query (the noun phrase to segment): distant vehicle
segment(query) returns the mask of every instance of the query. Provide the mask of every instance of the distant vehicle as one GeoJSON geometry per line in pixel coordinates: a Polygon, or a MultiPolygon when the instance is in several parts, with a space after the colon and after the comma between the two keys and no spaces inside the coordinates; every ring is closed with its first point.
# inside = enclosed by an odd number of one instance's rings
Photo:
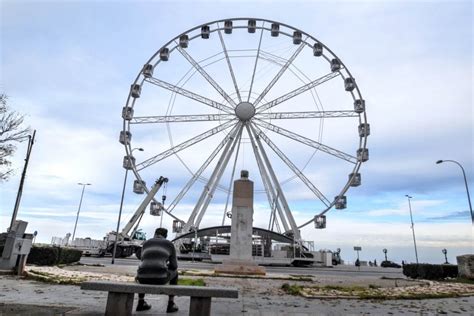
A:
{"type": "Polygon", "coordinates": [[[400,267],[402,266],[392,261],[382,261],[380,266],[383,267],[402,268],[400,267]]]}
{"type": "Polygon", "coordinates": [[[342,260],[340,254],[341,250],[340,248],[336,248],[338,249],[334,252],[332,252],[332,263],[333,265],[337,265],[342,263],[342,260]]]}

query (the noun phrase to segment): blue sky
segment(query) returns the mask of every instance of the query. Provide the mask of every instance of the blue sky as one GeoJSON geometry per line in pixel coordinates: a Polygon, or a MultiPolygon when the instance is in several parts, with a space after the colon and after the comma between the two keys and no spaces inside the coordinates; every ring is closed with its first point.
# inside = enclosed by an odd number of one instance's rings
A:
{"type": "MultiPolygon", "coordinates": [[[[472,1],[397,1],[292,2],[274,1],[233,2],[229,1],[1,1],[1,90],[9,96],[9,106],[26,115],[27,124],[38,131],[18,218],[29,221],[29,229],[39,231],[38,240],[44,242],[72,231],[81,189],[76,183],[88,181],[94,185],[87,187],[76,236],[100,238],[115,227],[123,177],[122,160],[124,150],[117,140],[122,127],[121,110],[127,99],[129,87],[146,61],[164,44],[185,30],[206,22],[233,17],[258,17],[287,23],[316,37],[338,55],[354,75],[367,103],[367,114],[372,133],[369,137],[370,160],[362,166],[362,186],[348,190],[348,209],[329,211],[327,230],[315,230],[311,225],[302,230],[303,238],[315,241],[316,248],[342,248],[344,258],[351,260],[356,256],[352,248],[356,244],[363,246],[362,258],[383,258],[382,248],[387,248],[395,260],[414,261],[406,193],[411,195],[420,261],[439,262],[444,259],[440,249],[447,248],[450,261],[455,261],[455,255],[472,252],[472,229],[461,170],[454,164],[434,164],[437,159],[455,159],[464,165],[472,192],[474,172],[473,166],[472,33],[472,1]]],[[[1,184],[0,217],[2,231],[8,226],[19,181],[26,145],[21,144],[14,159],[15,176],[8,182],[1,184]]],[[[161,130],[150,127],[136,137],[146,150],[135,154],[144,159],[161,151],[154,147],[170,146],[161,130]]],[[[293,203],[294,216],[299,224],[314,215],[312,201],[298,192],[297,186],[289,183],[287,196],[293,203]]],[[[185,183],[187,174],[171,164],[151,170],[146,180],[151,184],[154,176],[163,175],[170,178],[169,199],[185,183]]],[[[346,176],[341,178],[336,167],[322,160],[322,168],[335,177],[327,181],[328,188],[342,186],[346,176]]],[[[124,223],[139,204],[141,197],[128,191],[125,202],[124,223]]],[[[346,146],[332,126],[328,122],[326,136],[332,146],[346,146]]],[[[147,214],[142,227],[150,234],[159,221],[147,214]]],[[[210,209],[209,225],[213,218],[221,216],[222,200],[210,209]]],[[[186,218],[193,200],[191,196],[176,213],[186,218]]],[[[265,223],[264,204],[257,204],[256,223],[265,223]]],[[[194,148],[188,155],[206,156],[194,148]]],[[[340,100],[325,98],[325,106],[340,100]]],[[[251,166],[250,158],[238,164],[251,166]]],[[[166,216],[163,222],[169,227],[172,221],[166,216]]],[[[295,161],[305,161],[299,155],[293,155],[295,161]]],[[[213,51],[200,50],[203,56],[213,51]]]]}

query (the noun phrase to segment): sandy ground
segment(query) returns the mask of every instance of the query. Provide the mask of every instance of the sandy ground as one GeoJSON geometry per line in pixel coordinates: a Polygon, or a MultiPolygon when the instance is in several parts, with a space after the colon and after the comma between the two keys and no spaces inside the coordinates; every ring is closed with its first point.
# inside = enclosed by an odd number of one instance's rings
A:
{"type": "MultiPolygon", "coordinates": [[[[408,289],[424,284],[423,288],[438,286],[446,288],[453,285],[422,282],[398,279],[382,279],[373,277],[331,276],[320,276],[309,279],[305,275],[305,281],[288,280],[289,276],[274,274],[265,279],[257,279],[199,276],[204,279],[208,286],[234,287],[240,290],[239,299],[213,299],[212,308],[212,315],[381,315],[474,315],[474,286],[457,285],[459,290],[472,296],[455,298],[412,300],[375,300],[343,299],[326,295],[324,298],[311,298],[289,295],[281,289],[282,284],[287,283],[308,287],[330,285],[342,285],[377,286],[392,292],[401,289],[408,289]]],[[[81,290],[77,285],[57,285],[9,276],[0,276],[0,315],[103,315],[107,293],[81,290]]],[[[52,274],[58,278],[82,280],[87,279],[105,279],[121,281],[132,281],[135,271],[133,267],[107,267],[71,266],[63,269],[47,267],[27,267],[31,271],[45,275],[52,274]]],[[[155,295],[146,298],[153,307],[149,312],[136,312],[136,315],[167,315],[164,313],[167,297],[155,295]]],[[[189,315],[189,297],[178,297],[176,301],[181,310],[175,315],[189,315]]]]}

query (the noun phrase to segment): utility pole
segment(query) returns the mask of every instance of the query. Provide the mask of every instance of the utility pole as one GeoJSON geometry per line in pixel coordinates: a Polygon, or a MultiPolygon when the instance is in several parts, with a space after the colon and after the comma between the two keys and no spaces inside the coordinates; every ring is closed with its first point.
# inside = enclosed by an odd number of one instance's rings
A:
{"type": "Polygon", "coordinates": [[[25,163],[22,174],[15,204],[10,225],[8,230],[9,232],[12,228],[16,219],[21,199],[22,195],[23,187],[27,169],[31,153],[35,138],[36,130],[34,130],[32,135],[29,135],[29,141],[27,149],[27,155],[26,153],[25,163]]]}
{"type": "Polygon", "coordinates": [[[416,258],[416,262],[417,264],[419,263],[418,258],[416,242],[415,234],[414,225],[412,214],[411,203],[410,201],[412,197],[408,195],[406,195],[406,196],[408,200],[410,214],[411,222],[411,226],[413,237],[415,253],[416,258]]]}

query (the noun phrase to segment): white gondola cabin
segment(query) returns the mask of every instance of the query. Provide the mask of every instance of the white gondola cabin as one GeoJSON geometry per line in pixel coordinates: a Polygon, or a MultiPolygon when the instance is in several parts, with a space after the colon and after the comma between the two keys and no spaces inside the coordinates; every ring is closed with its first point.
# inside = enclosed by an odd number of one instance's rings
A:
{"type": "Polygon", "coordinates": [[[204,39],[209,39],[210,33],[210,27],[207,25],[201,27],[201,37],[204,39]]]}
{"type": "Polygon", "coordinates": [[[350,186],[355,187],[360,186],[361,184],[361,174],[359,173],[351,173],[349,174],[350,186]]]}
{"type": "Polygon", "coordinates": [[[355,81],[355,79],[351,77],[347,77],[349,78],[345,78],[344,83],[345,90],[350,92],[354,90],[356,86],[355,81]]]}
{"type": "Polygon", "coordinates": [[[335,209],[345,209],[347,206],[347,200],[346,196],[336,196],[335,199],[335,209]]]}
{"type": "Polygon", "coordinates": [[[144,64],[143,73],[144,77],[149,78],[153,76],[153,72],[154,68],[152,64],[146,64],[145,66],[144,64]]]}
{"type": "Polygon", "coordinates": [[[164,61],[168,61],[169,59],[169,49],[167,48],[162,48],[160,51],[160,60],[164,61]]]}
{"type": "Polygon", "coordinates": [[[231,34],[232,32],[233,26],[233,22],[229,20],[228,20],[224,22],[224,30],[225,34],[231,34]]]}
{"type": "Polygon", "coordinates": [[[145,181],[141,180],[135,180],[133,186],[133,192],[137,194],[144,194],[146,185],[145,181]]]}
{"type": "Polygon", "coordinates": [[[252,20],[248,20],[248,32],[251,33],[255,33],[256,29],[256,20],[250,19],[252,20]]]}
{"type": "Polygon", "coordinates": [[[363,113],[365,110],[365,100],[361,99],[359,99],[354,101],[354,111],[357,113],[363,113]]]}
{"type": "Polygon", "coordinates": [[[189,39],[188,35],[185,34],[185,35],[180,36],[179,41],[179,46],[182,48],[187,48],[189,43],[189,39]]]}
{"type": "Polygon", "coordinates": [[[361,123],[358,128],[360,138],[361,137],[365,137],[370,135],[370,124],[366,123],[361,123]]]}
{"type": "Polygon", "coordinates": [[[313,55],[317,57],[318,57],[322,56],[323,52],[323,45],[320,43],[318,42],[313,45],[313,55]]]}
{"type": "Polygon", "coordinates": [[[122,118],[125,120],[130,120],[134,117],[133,116],[134,111],[132,107],[125,106],[122,110],[122,118]]]}
{"type": "Polygon", "coordinates": [[[152,201],[150,204],[150,214],[153,216],[161,216],[162,214],[163,209],[164,209],[162,204],[159,202],[152,201]]]}
{"type": "Polygon", "coordinates": [[[183,222],[179,220],[175,220],[177,219],[173,220],[172,227],[172,232],[175,233],[181,233],[181,232],[183,228],[183,222]]]}
{"type": "Polygon", "coordinates": [[[293,44],[297,44],[295,45],[301,44],[302,40],[302,33],[298,31],[294,31],[293,36],[293,44]]]}
{"type": "Polygon", "coordinates": [[[130,143],[132,135],[131,134],[129,131],[121,131],[120,134],[119,138],[119,142],[124,145],[128,145],[130,143]]]}
{"type": "Polygon", "coordinates": [[[125,155],[123,159],[123,168],[129,170],[131,170],[132,169],[134,165],[136,160],[135,157],[129,155],[125,155]]]}
{"type": "Polygon", "coordinates": [[[358,161],[364,162],[369,160],[369,153],[367,148],[361,148],[357,150],[357,157],[358,161]]]}
{"type": "Polygon", "coordinates": [[[326,228],[326,216],[324,215],[317,215],[319,216],[315,216],[314,221],[316,230],[317,229],[322,229],[326,228]]]}
{"type": "Polygon", "coordinates": [[[341,69],[341,62],[339,61],[340,60],[336,58],[331,60],[331,71],[334,72],[335,72],[341,69]]]}
{"type": "Polygon", "coordinates": [[[134,98],[139,98],[141,93],[141,86],[138,84],[132,84],[131,87],[131,96],[134,98]]]}
{"type": "Polygon", "coordinates": [[[274,22],[271,26],[271,36],[274,37],[278,37],[279,35],[279,31],[280,27],[279,24],[275,23],[274,22]]]}

